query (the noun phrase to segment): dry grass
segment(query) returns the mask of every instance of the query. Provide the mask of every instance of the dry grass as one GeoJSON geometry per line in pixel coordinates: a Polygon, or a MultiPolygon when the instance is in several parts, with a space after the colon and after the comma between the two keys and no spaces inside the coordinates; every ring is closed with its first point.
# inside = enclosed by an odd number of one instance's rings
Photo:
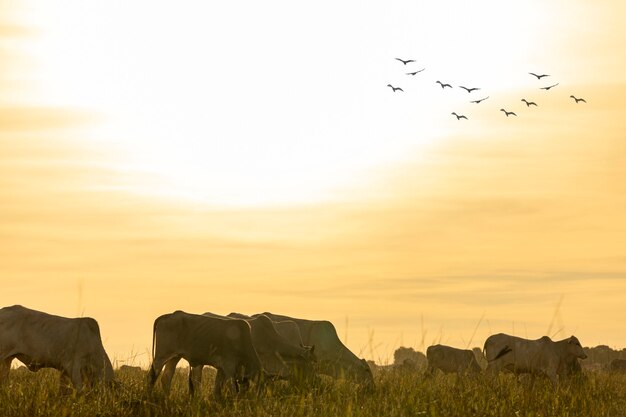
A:
{"type": "Polygon", "coordinates": [[[300,391],[284,383],[272,384],[264,395],[258,396],[251,392],[237,398],[215,401],[210,392],[211,381],[205,381],[201,395],[193,399],[188,398],[185,371],[178,372],[174,380],[171,396],[165,397],[158,391],[150,398],[145,391],[145,372],[116,372],[120,387],[107,391],[95,391],[76,397],[59,397],[58,392],[58,375],[56,371],[43,370],[37,373],[11,371],[11,381],[0,389],[0,416],[272,416],[361,416],[368,417],[391,416],[626,416],[626,376],[599,372],[587,373],[583,378],[562,384],[555,389],[546,380],[526,378],[517,379],[510,375],[500,375],[496,380],[481,376],[474,378],[462,378],[452,375],[427,378],[421,374],[390,371],[376,374],[377,388],[372,392],[362,391],[353,384],[324,380],[314,389],[300,391]]]}

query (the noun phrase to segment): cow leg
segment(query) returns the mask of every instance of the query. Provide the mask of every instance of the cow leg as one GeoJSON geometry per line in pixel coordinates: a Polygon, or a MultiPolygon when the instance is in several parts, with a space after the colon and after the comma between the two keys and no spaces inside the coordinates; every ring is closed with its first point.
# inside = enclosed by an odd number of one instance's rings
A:
{"type": "Polygon", "coordinates": [[[189,378],[189,392],[190,396],[194,396],[197,390],[199,393],[200,389],[202,380],[203,365],[198,365],[190,367],[189,378]]]}
{"type": "MultiPolygon", "coordinates": [[[[164,366],[168,363],[171,358],[166,359],[155,357],[150,367],[148,374],[148,392],[151,392],[158,378],[162,371],[164,366]]],[[[179,361],[179,357],[174,364],[173,370],[166,370],[163,375],[162,380],[167,377],[170,381],[166,384],[162,382],[163,388],[167,385],[169,391],[169,382],[171,382],[171,379],[175,370],[176,363],[179,361]],[[166,375],[166,373],[171,373],[171,375],[166,375]]]]}
{"type": "Polygon", "coordinates": [[[72,368],[70,378],[73,385],[77,393],[81,393],[83,389],[83,380],[81,371],[80,366],[76,365],[75,364],[72,368]]]}
{"type": "Polygon", "coordinates": [[[14,358],[10,357],[0,361],[0,384],[2,384],[7,381],[8,381],[10,368],[13,359],[14,358]]]}
{"type": "Polygon", "coordinates": [[[217,373],[214,384],[214,396],[217,398],[222,398],[223,390],[225,379],[225,377],[223,371],[219,368],[218,367],[217,372],[217,373]]]}
{"type": "Polygon", "coordinates": [[[151,392],[161,371],[163,366],[163,364],[159,363],[158,364],[156,360],[153,360],[152,364],[150,366],[148,373],[148,391],[151,392]]]}
{"type": "Polygon", "coordinates": [[[163,391],[167,394],[169,394],[171,387],[171,383],[176,370],[176,364],[180,361],[180,357],[175,357],[168,360],[165,364],[165,368],[163,371],[161,378],[161,384],[163,391]]]}
{"type": "Polygon", "coordinates": [[[237,392],[237,387],[234,376],[234,373],[230,372],[228,377],[226,372],[220,368],[218,368],[214,387],[214,396],[217,398],[222,398],[224,393],[228,390],[233,392],[237,392]]]}

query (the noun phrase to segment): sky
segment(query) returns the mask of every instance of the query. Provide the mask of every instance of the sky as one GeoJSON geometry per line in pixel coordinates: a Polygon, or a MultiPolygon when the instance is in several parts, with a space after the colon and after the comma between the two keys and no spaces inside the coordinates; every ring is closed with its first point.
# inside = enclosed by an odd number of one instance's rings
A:
{"type": "Polygon", "coordinates": [[[116,363],[148,364],[153,319],[173,310],[253,313],[265,311],[334,322],[341,339],[358,355],[385,363],[400,344],[422,350],[437,341],[459,347],[480,346],[491,333],[504,332],[535,339],[547,334],[558,340],[574,333],[585,346],[626,347],[626,215],[626,54],[624,50],[626,5],[619,1],[537,0],[507,4],[498,1],[288,2],[163,2],[0,0],[0,265],[0,306],[17,304],[63,316],[89,316],[98,319],[105,347],[116,363]],[[550,74],[539,81],[528,72],[550,74]],[[576,103],[569,96],[584,97],[588,103],[576,103]],[[458,86],[481,88],[468,94],[458,86]],[[396,57],[416,60],[404,66],[396,57]],[[506,118],[501,107],[518,115],[506,118]],[[538,103],[528,108],[521,98],[538,103]],[[437,80],[454,86],[443,90],[437,80]],[[405,90],[392,92],[387,83],[405,90]],[[466,115],[459,121],[450,112],[466,115]]]}

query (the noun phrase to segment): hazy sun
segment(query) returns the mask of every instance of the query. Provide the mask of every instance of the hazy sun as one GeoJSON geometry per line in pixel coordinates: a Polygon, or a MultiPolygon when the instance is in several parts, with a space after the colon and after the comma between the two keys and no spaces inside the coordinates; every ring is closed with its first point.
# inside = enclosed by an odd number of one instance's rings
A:
{"type": "MultiPolygon", "coordinates": [[[[487,48],[463,51],[462,19],[443,28],[427,16],[439,16],[441,6],[408,6],[423,21],[418,33],[376,32],[376,26],[364,26],[362,33],[344,33],[340,19],[324,14],[324,8],[305,11],[286,2],[272,6],[246,4],[246,10],[201,2],[185,2],[170,6],[145,1],[107,2],[72,0],[60,7],[38,0],[25,18],[46,34],[30,45],[39,65],[38,79],[43,100],[53,104],[92,110],[102,115],[102,122],[88,133],[88,138],[120,151],[116,166],[120,171],[147,174],[152,180],[128,186],[139,192],[186,196],[212,204],[245,205],[302,203],[340,197],[347,188],[367,181],[372,169],[402,160],[449,131],[450,103],[434,100],[438,88],[433,82],[436,73],[474,85],[490,81],[494,89],[506,89],[512,80],[497,75],[527,57],[504,57],[532,37],[528,32],[499,41],[492,34],[507,27],[506,22],[492,22],[485,16],[475,16],[474,42],[487,48]],[[403,53],[420,61],[415,65],[429,67],[421,76],[409,80],[402,65],[392,58],[403,53]],[[501,64],[477,64],[495,49],[500,49],[501,64]],[[400,82],[408,92],[405,96],[391,94],[385,84],[400,82]],[[411,96],[408,82],[422,83],[420,94],[411,96]],[[462,79],[456,59],[474,63],[463,68],[462,79]],[[429,43],[417,43],[417,39],[431,36],[429,43]],[[455,50],[454,54],[441,52],[438,48],[455,50]]],[[[379,18],[376,9],[362,10],[364,21],[374,24],[379,18]]],[[[341,6],[346,14],[354,4],[341,6]]]]}

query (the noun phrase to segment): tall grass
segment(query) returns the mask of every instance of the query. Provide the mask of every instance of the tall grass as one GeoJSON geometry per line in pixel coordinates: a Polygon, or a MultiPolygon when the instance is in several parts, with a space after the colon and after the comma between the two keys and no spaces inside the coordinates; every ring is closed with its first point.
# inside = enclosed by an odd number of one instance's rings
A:
{"type": "Polygon", "coordinates": [[[556,389],[544,378],[516,378],[512,375],[502,374],[492,379],[482,375],[474,378],[451,375],[440,375],[430,378],[418,373],[407,373],[389,370],[376,373],[376,390],[364,391],[354,384],[323,379],[316,388],[300,390],[284,382],[271,384],[263,394],[258,396],[254,391],[217,402],[211,394],[211,379],[205,378],[201,394],[193,399],[188,396],[185,370],[178,371],[175,376],[171,394],[167,397],[161,393],[158,386],[154,394],[150,397],[145,390],[145,372],[133,370],[125,372],[115,371],[119,386],[110,390],[97,390],[78,396],[58,396],[58,372],[46,369],[36,373],[13,370],[10,382],[0,388],[0,416],[8,416],[277,416],[359,416],[368,417],[393,416],[626,416],[626,375],[610,374],[606,372],[588,372],[581,378],[560,384],[556,389]]]}

